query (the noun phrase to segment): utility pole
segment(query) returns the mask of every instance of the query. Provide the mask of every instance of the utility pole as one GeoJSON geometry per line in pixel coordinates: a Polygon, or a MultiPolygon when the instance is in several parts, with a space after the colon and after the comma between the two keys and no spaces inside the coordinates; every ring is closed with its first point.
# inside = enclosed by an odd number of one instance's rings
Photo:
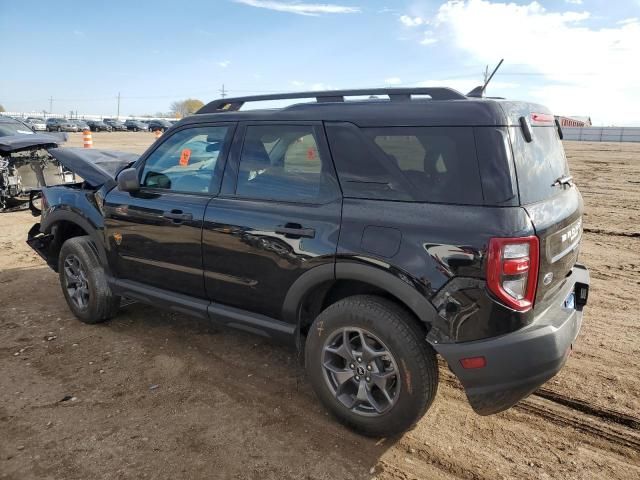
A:
{"type": "Polygon", "coordinates": [[[224,84],[222,84],[222,87],[220,91],[221,93],[221,98],[225,98],[226,97],[226,93],[224,84]]]}
{"type": "Polygon", "coordinates": [[[119,91],[117,98],[117,117],[115,118],[119,119],[120,111],[120,100],[121,96],[119,91]]]}
{"type": "Polygon", "coordinates": [[[52,112],[53,97],[51,96],[49,100],[50,107],[49,110],[49,114],[53,113],[52,112]]]}

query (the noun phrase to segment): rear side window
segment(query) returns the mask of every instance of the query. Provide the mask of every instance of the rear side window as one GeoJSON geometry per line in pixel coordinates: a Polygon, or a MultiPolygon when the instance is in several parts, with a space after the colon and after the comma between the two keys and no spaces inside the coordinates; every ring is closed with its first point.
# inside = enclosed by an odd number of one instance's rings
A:
{"type": "Polygon", "coordinates": [[[320,203],[335,198],[337,191],[330,159],[321,153],[319,146],[320,130],[310,125],[256,125],[247,127],[241,154],[236,193],[240,196],[246,198],[308,203],[320,203]]]}
{"type": "Polygon", "coordinates": [[[521,204],[535,203],[552,197],[564,191],[562,186],[551,186],[558,178],[570,174],[564,150],[555,126],[533,126],[532,131],[532,141],[527,143],[519,127],[510,127],[510,134],[513,146],[513,150],[520,194],[521,204]]]}
{"type": "Polygon", "coordinates": [[[346,196],[381,199],[418,201],[438,203],[480,205],[484,204],[482,188],[476,153],[473,127],[397,127],[359,128],[345,124],[336,124],[327,127],[330,144],[342,186],[346,196]],[[358,129],[362,136],[358,138],[358,129]]]}

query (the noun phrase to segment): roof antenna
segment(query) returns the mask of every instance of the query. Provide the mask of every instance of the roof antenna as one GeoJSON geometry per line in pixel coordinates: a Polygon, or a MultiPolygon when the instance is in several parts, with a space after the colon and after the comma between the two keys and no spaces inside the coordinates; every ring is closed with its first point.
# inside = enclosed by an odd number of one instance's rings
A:
{"type": "Polygon", "coordinates": [[[491,74],[486,80],[484,84],[476,87],[465,96],[470,97],[475,97],[480,98],[484,97],[484,93],[487,86],[497,71],[503,63],[504,59],[501,59],[500,61],[491,74]]]}

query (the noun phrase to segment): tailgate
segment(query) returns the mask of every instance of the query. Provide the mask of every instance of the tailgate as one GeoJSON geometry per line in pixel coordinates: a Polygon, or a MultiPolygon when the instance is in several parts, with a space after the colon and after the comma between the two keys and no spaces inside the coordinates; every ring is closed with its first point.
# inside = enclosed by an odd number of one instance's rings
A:
{"type": "Polygon", "coordinates": [[[540,202],[524,207],[531,219],[540,242],[540,260],[536,304],[544,303],[554,296],[564,283],[566,278],[577,261],[582,234],[582,218],[583,208],[582,199],[577,188],[573,186],[566,186],[561,194],[540,202]]]}

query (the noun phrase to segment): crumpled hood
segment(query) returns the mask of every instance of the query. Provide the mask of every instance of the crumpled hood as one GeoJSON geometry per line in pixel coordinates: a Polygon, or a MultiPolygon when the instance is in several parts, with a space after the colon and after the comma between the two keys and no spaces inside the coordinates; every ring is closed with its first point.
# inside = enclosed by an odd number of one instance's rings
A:
{"type": "Polygon", "coordinates": [[[7,154],[37,148],[44,148],[55,147],[66,141],[68,137],[66,134],[20,134],[16,135],[0,136],[0,153],[7,154]]]}
{"type": "Polygon", "coordinates": [[[99,187],[109,180],[115,179],[116,174],[123,168],[139,158],[138,154],[126,152],[95,149],[73,148],[49,148],[48,152],[66,168],[78,175],[93,187],[99,187]]]}

